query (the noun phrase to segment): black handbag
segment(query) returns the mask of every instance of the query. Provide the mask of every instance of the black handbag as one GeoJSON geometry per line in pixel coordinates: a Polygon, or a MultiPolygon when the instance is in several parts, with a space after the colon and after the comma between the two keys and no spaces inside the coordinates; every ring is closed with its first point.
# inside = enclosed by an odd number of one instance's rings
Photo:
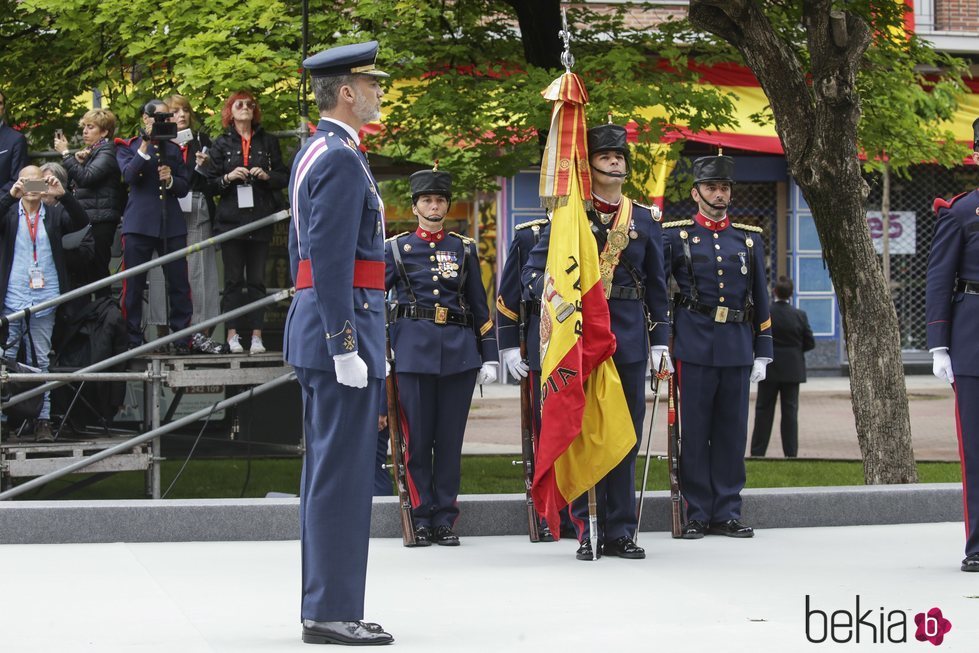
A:
{"type": "MultiPolygon", "coordinates": [[[[3,355],[3,365],[9,373],[39,373],[40,369],[37,364],[36,351],[30,329],[30,314],[26,313],[24,320],[24,328],[20,338],[20,344],[16,361],[3,355]],[[26,363],[28,348],[24,346],[29,344],[30,364],[26,363]]],[[[4,409],[4,413],[10,418],[22,420],[35,419],[39,416],[43,403],[44,394],[40,394],[4,409]]],[[[17,381],[4,383],[0,400],[5,403],[11,397],[42,385],[42,381],[33,382],[17,381]]],[[[8,349],[12,343],[4,345],[4,350],[8,349]]]]}

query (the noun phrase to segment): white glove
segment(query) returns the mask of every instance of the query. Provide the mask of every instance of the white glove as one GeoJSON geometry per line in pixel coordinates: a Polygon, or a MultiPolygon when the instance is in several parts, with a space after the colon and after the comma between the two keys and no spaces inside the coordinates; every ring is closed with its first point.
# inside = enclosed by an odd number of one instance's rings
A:
{"type": "Polygon", "coordinates": [[[492,361],[483,363],[477,375],[477,384],[481,385],[497,381],[498,377],[499,362],[492,361]]]}
{"type": "Polygon", "coordinates": [[[337,379],[339,383],[350,387],[359,388],[366,388],[368,381],[368,370],[366,362],[359,355],[357,351],[349,353],[336,355],[333,357],[337,379]]]}
{"type": "Polygon", "coordinates": [[[651,366],[654,374],[658,374],[664,361],[665,363],[667,372],[673,374],[675,369],[668,351],[668,347],[664,345],[653,345],[650,350],[651,366]]]}
{"type": "Polygon", "coordinates": [[[767,372],[767,366],[771,359],[763,358],[756,358],[753,363],[750,375],[750,382],[757,383],[765,380],[767,372]]]}
{"type": "Polygon", "coordinates": [[[523,360],[520,354],[519,348],[508,348],[500,351],[503,363],[511,376],[517,379],[527,378],[529,372],[529,366],[527,362],[523,360]]]}
{"type": "Polygon", "coordinates": [[[391,366],[390,362],[386,358],[385,360],[385,377],[386,379],[389,375],[390,377],[391,370],[391,366]]]}
{"type": "Polygon", "coordinates": [[[939,348],[932,351],[933,357],[933,374],[939,379],[947,382],[950,384],[954,383],[954,377],[950,357],[946,348],[939,348]]]}

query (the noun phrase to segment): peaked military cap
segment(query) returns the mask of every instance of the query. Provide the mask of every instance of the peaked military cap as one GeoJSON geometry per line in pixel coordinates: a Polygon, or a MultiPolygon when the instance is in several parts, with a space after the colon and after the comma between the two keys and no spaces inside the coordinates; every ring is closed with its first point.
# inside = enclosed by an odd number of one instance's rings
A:
{"type": "Polygon", "coordinates": [[[974,151],[979,151],[979,118],[976,118],[972,125],[974,133],[974,140],[973,147],[974,151]]]}
{"type": "Polygon", "coordinates": [[[324,77],[353,74],[363,74],[378,77],[389,77],[389,75],[375,67],[378,45],[378,41],[369,41],[364,43],[353,44],[331,48],[309,57],[303,61],[303,68],[309,72],[312,77],[324,77]]]}
{"type": "Polygon", "coordinates": [[[432,194],[442,195],[451,201],[451,185],[452,179],[449,173],[435,169],[418,171],[412,174],[409,178],[413,204],[421,195],[432,194]]]}
{"type": "Polygon", "coordinates": [[[730,183],[734,183],[733,175],[734,169],[734,158],[724,155],[712,156],[699,157],[694,161],[693,168],[694,184],[707,181],[725,181],[730,183]]]}

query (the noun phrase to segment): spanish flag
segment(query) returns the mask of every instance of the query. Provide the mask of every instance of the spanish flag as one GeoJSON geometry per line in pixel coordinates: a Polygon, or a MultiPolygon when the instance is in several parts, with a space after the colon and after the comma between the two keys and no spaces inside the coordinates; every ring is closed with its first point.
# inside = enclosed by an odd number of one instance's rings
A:
{"type": "MultiPolygon", "coordinates": [[[[557,539],[560,530],[558,511],[597,483],[622,460],[636,443],[636,435],[619,376],[611,357],[617,341],[611,331],[609,309],[600,279],[597,243],[590,230],[583,203],[579,175],[577,157],[570,157],[570,170],[562,176],[567,182],[567,202],[557,202],[552,218],[541,308],[542,419],[532,494],[537,512],[544,516],[557,539]]],[[[574,135],[585,133],[584,112],[578,112],[578,122],[572,126],[574,135]]],[[[557,103],[555,113],[568,105],[557,103]]]]}

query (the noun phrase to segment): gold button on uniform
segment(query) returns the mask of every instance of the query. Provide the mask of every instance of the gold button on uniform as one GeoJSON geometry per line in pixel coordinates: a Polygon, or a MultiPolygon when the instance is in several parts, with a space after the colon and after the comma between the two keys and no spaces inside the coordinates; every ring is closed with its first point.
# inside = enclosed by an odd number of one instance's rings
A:
{"type": "Polygon", "coordinates": [[[716,259],[719,263],[720,262],[722,261],[722,257],[721,256],[717,256],[716,259]]]}
{"type": "Polygon", "coordinates": [[[716,250],[720,250],[720,247],[716,242],[714,246],[716,250]]]}
{"type": "Polygon", "coordinates": [[[724,288],[724,284],[723,282],[719,282],[719,288],[724,288]]]}
{"type": "Polygon", "coordinates": [[[363,305],[363,307],[365,310],[369,309],[369,305],[366,301],[363,305]]]}
{"type": "Polygon", "coordinates": [[[717,273],[718,275],[723,276],[724,273],[723,270],[718,270],[717,273]]]}
{"type": "Polygon", "coordinates": [[[433,292],[434,295],[439,295],[439,291],[438,289],[434,289],[433,292]]]}
{"type": "Polygon", "coordinates": [[[432,280],[437,282],[439,277],[437,275],[433,275],[432,280]]]}
{"type": "Polygon", "coordinates": [[[433,242],[430,242],[429,244],[430,248],[435,248],[436,246],[437,245],[433,242]]]}
{"type": "Polygon", "coordinates": [[[719,298],[719,302],[723,303],[725,300],[725,298],[723,296],[719,298]]]}
{"type": "Polygon", "coordinates": [[[719,239],[719,236],[717,232],[713,233],[713,238],[715,239],[719,239]]]}
{"type": "Polygon", "coordinates": [[[433,255],[431,256],[430,257],[430,261],[433,261],[433,263],[436,259],[437,258],[433,255]]]}

